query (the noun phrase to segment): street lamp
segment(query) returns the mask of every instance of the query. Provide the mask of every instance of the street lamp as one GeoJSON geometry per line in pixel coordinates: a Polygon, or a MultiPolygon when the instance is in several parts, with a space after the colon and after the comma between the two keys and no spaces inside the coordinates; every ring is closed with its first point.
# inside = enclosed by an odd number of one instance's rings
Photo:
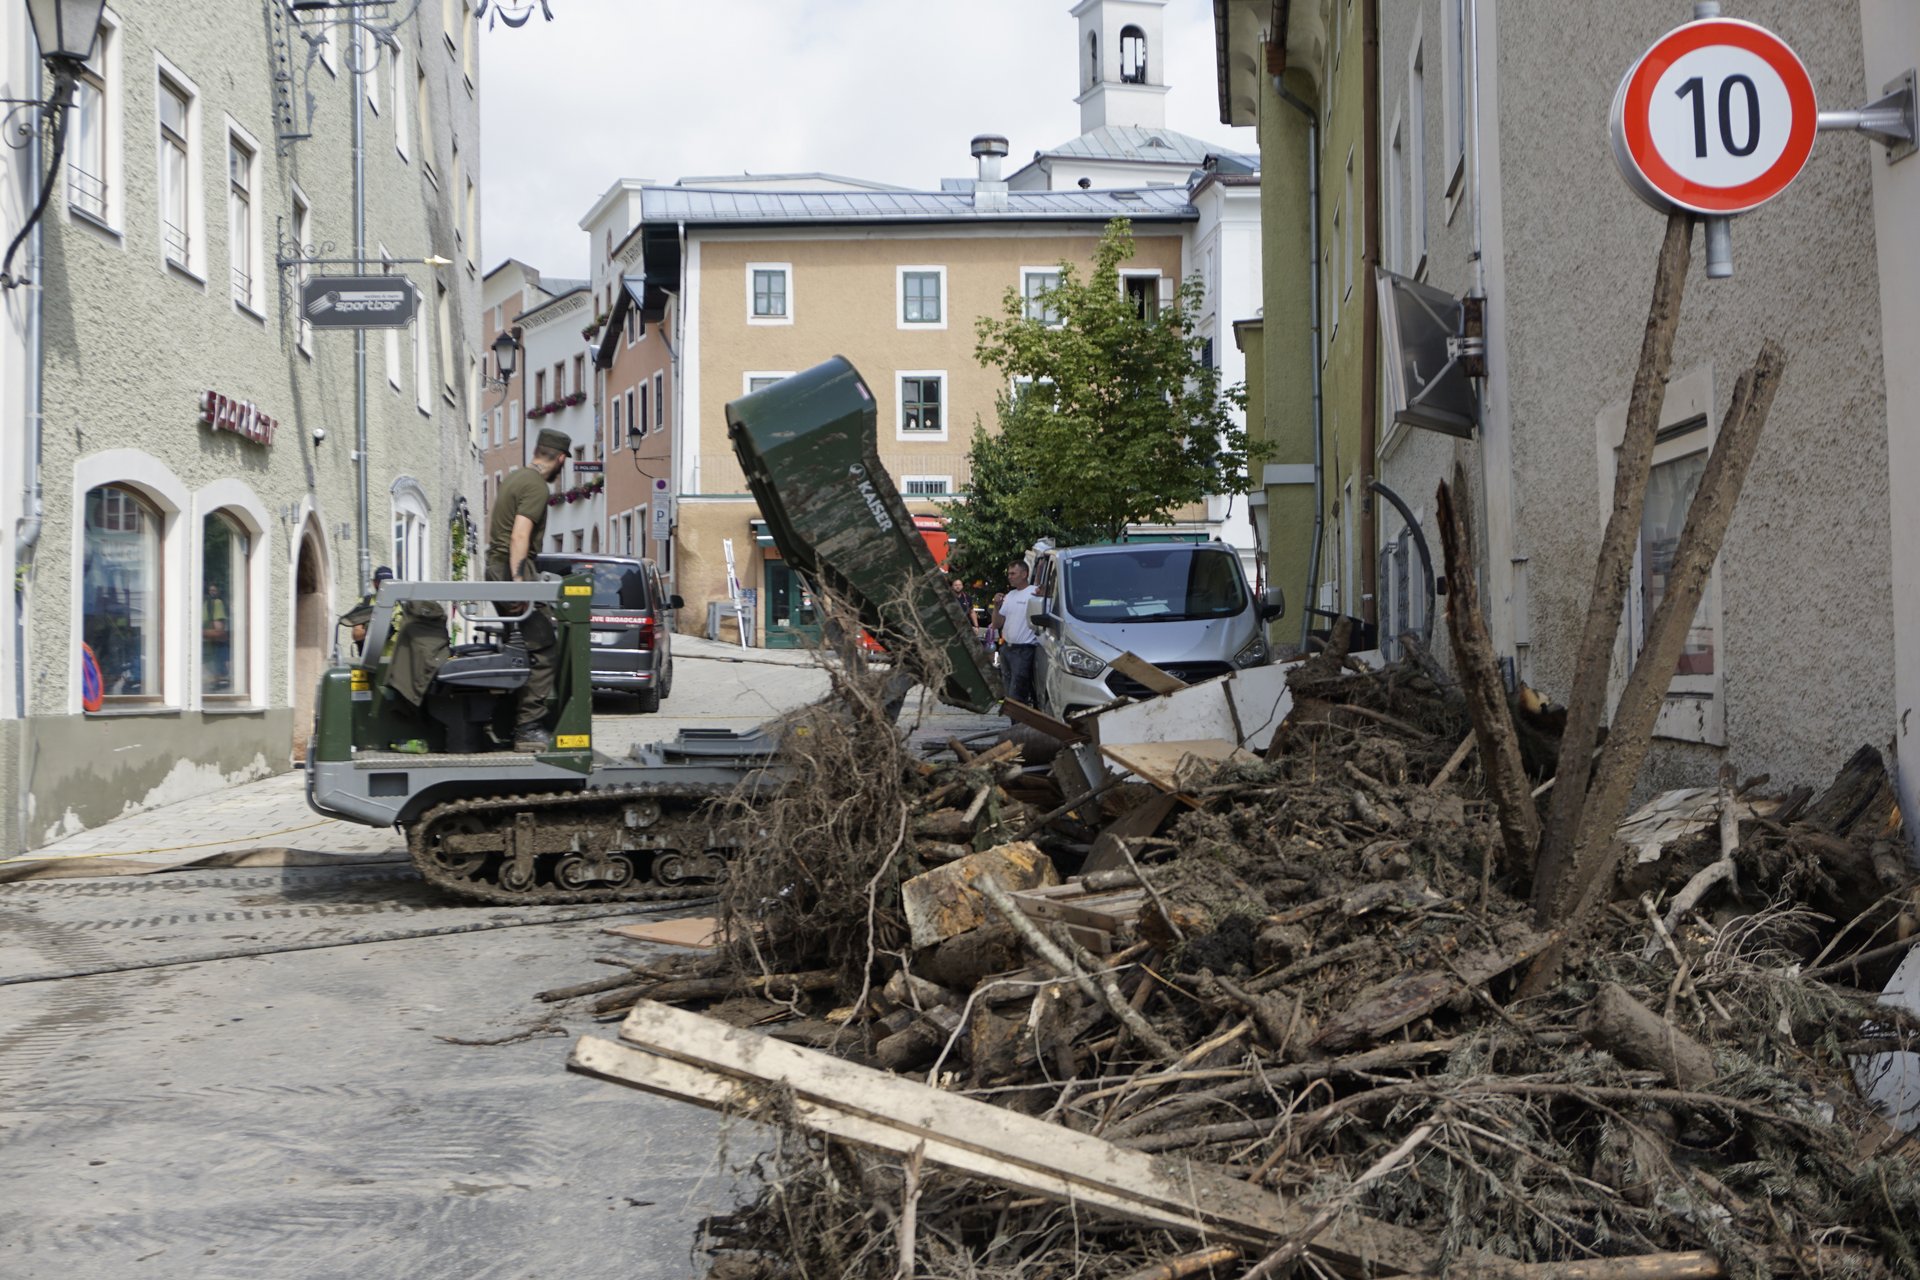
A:
{"type": "Polygon", "coordinates": [[[500,381],[505,382],[511,380],[516,371],[519,345],[512,331],[501,331],[492,344],[492,350],[500,381]]]}
{"type": "Polygon", "coordinates": [[[52,126],[52,151],[50,164],[33,208],[0,260],[0,289],[10,289],[27,281],[13,278],[11,271],[13,256],[44,213],[63,157],[67,114],[79,68],[91,54],[97,40],[104,0],[26,0],[28,13],[42,57],[54,82],[47,101],[5,99],[15,110],[27,105],[50,118],[52,126]]]}

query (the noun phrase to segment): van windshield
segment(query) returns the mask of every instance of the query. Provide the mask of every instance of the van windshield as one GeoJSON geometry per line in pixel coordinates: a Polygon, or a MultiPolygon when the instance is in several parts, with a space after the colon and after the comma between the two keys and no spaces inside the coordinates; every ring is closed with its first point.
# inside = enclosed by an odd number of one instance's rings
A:
{"type": "Polygon", "coordinates": [[[1231,552],[1218,549],[1160,545],[1065,559],[1063,584],[1066,607],[1074,618],[1088,622],[1163,622],[1231,617],[1246,609],[1247,599],[1237,559],[1231,552]]]}

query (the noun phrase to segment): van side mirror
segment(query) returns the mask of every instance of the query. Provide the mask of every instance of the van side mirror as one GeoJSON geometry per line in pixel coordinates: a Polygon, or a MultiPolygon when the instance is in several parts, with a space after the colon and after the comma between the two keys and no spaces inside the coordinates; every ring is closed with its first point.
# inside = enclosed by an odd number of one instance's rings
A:
{"type": "Polygon", "coordinates": [[[1052,613],[1043,609],[1038,609],[1030,615],[1030,622],[1036,629],[1054,631],[1058,629],[1058,620],[1052,613]]]}
{"type": "Polygon", "coordinates": [[[1271,621],[1285,616],[1285,600],[1284,591],[1277,587],[1272,587],[1263,592],[1259,609],[1259,615],[1263,621],[1271,621]]]}
{"type": "Polygon", "coordinates": [[[679,594],[673,594],[668,597],[668,609],[677,610],[685,607],[685,601],[679,594]]]}

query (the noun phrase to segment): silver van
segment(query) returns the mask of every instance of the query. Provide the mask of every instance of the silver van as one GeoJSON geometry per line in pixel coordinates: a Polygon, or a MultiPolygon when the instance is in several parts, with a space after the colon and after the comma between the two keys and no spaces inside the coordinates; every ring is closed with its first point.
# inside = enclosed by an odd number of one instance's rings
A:
{"type": "Polygon", "coordinates": [[[1063,549],[1042,555],[1035,569],[1035,594],[1029,614],[1042,646],[1036,684],[1041,709],[1060,717],[1125,697],[1146,696],[1145,687],[1110,668],[1113,660],[1128,651],[1191,684],[1273,660],[1265,625],[1284,614],[1284,595],[1276,588],[1256,599],[1247,587],[1236,552],[1223,542],[1200,543],[1142,543],[1063,549]]]}

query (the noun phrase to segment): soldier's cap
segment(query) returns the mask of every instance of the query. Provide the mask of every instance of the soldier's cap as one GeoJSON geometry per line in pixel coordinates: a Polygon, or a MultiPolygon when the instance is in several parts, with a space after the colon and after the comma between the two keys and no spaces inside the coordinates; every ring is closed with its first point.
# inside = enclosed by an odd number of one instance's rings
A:
{"type": "Polygon", "coordinates": [[[572,448],[572,439],[566,432],[553,428],[547,428],[540,431],[536,440],[536,447],[563,455],[570,453],[572,448]]]}
{"type": "Polygon", "coordinates": [[[381,565],[373,570],[371,577],[374,584],[394,578],[394,572],[389,566],[381,565]]]}

